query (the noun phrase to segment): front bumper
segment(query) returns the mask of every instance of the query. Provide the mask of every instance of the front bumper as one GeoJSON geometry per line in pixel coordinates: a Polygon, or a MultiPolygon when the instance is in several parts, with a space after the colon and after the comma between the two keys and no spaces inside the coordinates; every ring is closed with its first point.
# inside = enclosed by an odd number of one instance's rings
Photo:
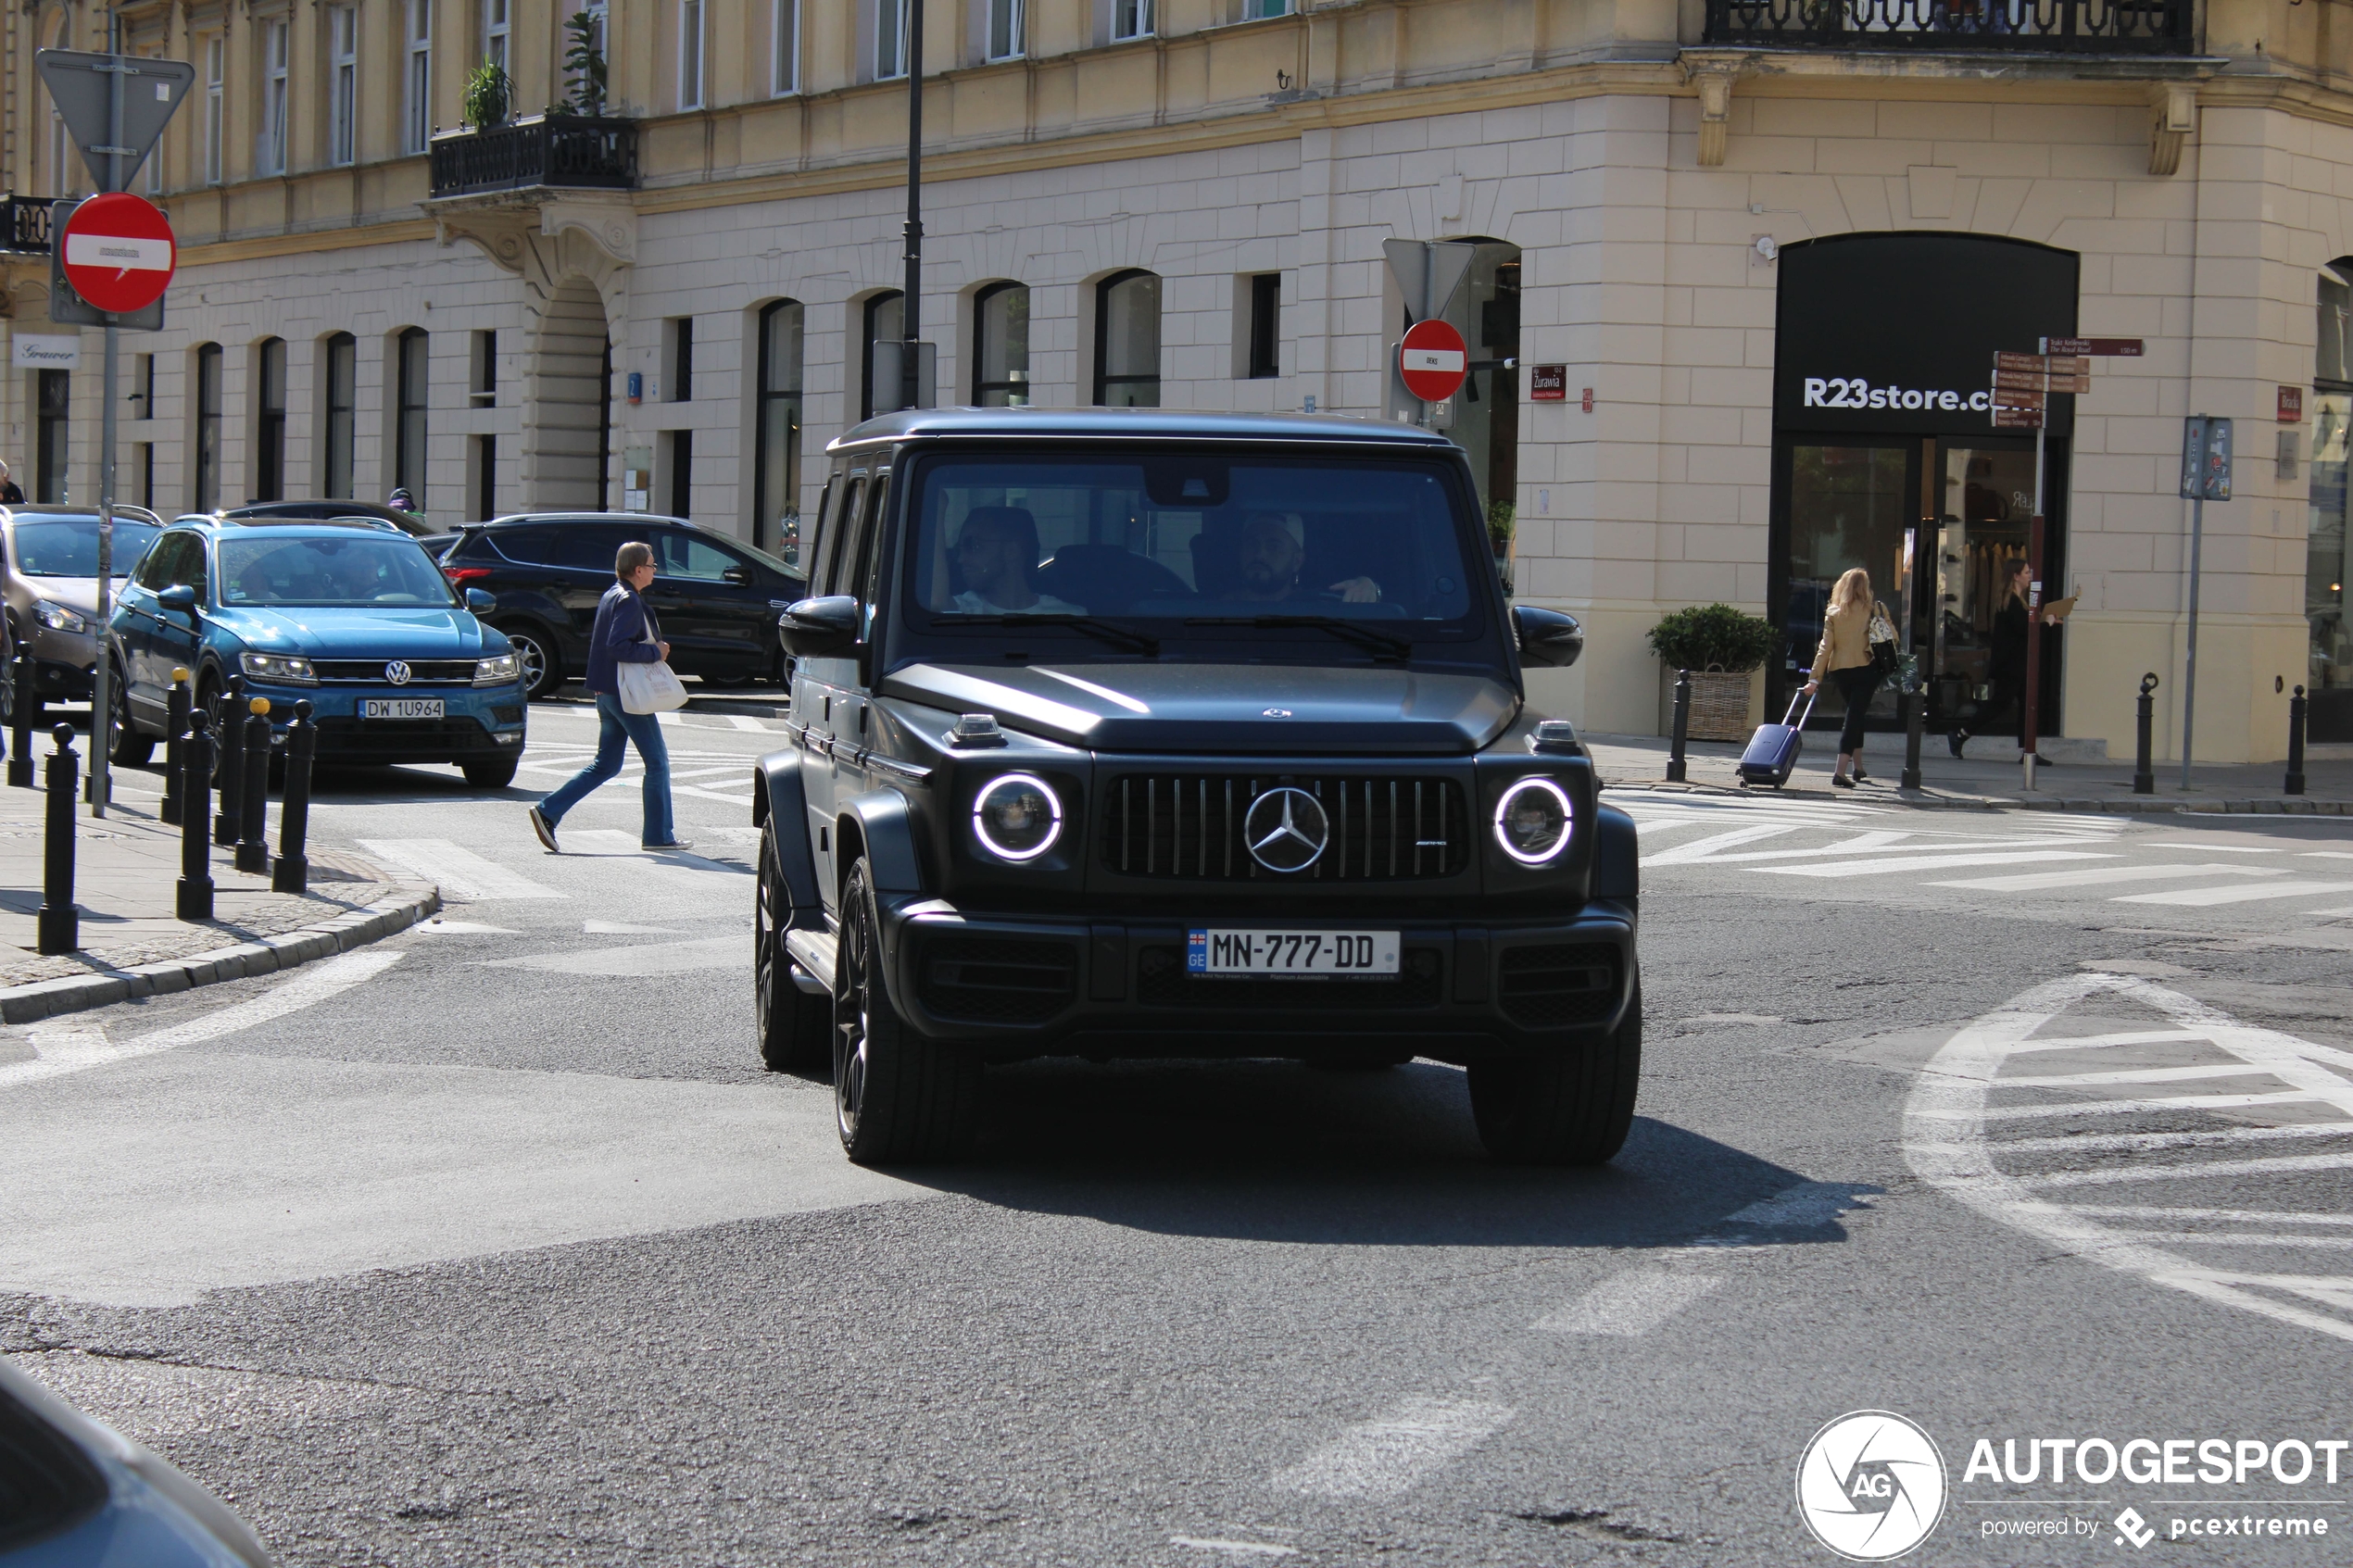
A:
{"type": "Polygon", "coordinates": [[[1357,913],[1351,919],[1218,916],[1216,923],[1400,931],[1402,972],[1392,980],[1210,979],[1186,973],[1187,922],[1151,916],[1117,921],[1010,916],[957,909],[942,900],[910,897],[883,905],[885,967],[894,1006],[923,1035],[975,1043],[991,1060],[1060,1053],[1139,1057],[1343,1057],[1410,1047],[1414,1054],[1457,1061],[1576,1048],[1619,1027],[1637,991],[1636,917],[1631,906],[1598,899],[1560,918],[1471,922],[1357,913]]]}
{"type": "Polygon", "coordinates": [[[282,746],[297,700],[309,700],[319,733],[317,760],[323,764],[380,764],[479,761],[497,755],[520,756],[525,743],[527,706],[519,687],[436,686],[428,688],[335,684],[296,687],[249,683],[246,695],[269,698],[275,743],[282,746]],[[444,717],[436,720],[364,720],[359,717],[363,697],[436,697],[444,700],[444,717]]]}

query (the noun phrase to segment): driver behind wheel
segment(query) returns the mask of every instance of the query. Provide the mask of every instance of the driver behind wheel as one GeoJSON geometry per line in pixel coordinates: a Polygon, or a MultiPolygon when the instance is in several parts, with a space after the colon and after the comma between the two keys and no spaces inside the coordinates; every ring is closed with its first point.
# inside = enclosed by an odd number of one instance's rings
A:
{"type": "Polygon", "coordinates": [[[1345,603],[1373,603],[1383,597],[1378,584],[1367,575],[1335,582],[1320,592],[1302,589],[1298,580],[1304,561],[1303,526],[1297,513],[1256,512],[1245,519],[1236,547],[1239,584],[1230,596],[1243,602],[1277,602],[1335,596],[1345,603]]]}
{"type": "Polygon", "coordinates": [[[965,590],[953,596],[955,609],[970,613],[1084,614],[1080,607],[1038,593],[1030,583],[1041,549],[1034,515],[1027,508],[1001,506],[980,506],[970,510],[953,546],[965,590]]]}

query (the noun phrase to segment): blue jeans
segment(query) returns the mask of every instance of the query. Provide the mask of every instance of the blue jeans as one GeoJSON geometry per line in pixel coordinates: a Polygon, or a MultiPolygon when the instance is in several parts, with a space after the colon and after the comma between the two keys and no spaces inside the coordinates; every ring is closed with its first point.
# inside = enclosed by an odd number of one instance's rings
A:
{"type": "Polygon", "coordinates": [[[597,693],[596,704],[600,721],[598,749],[592,763],[539,802],[539,809],[551,827],[588,794],[618,775],[623,765],[625,745],[634,744],[645,767],[642,792],[644,823],[641,842],[648,847],[671,844],[675,838],[672,811],[669,760],[656,715],[627,714],[616,695],[597,693]]]}

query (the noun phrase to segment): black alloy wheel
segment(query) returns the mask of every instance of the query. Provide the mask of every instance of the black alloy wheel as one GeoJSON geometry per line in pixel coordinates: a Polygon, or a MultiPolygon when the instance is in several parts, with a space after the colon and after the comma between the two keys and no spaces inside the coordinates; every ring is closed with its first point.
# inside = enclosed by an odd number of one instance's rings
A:
{"type": "Polygon", "coordinates": [[[763,1064],[771,1071],[818,1075],[830,1070],[833,1063],[833,997],[806,992],[792,979],[792,965],[785,946],[785,935],[791,914],[789,890],[782,872],[774,818],[762,833],[755,901],[755,984],[756,1034],[763,1064]]]}
{"type": "Polygon", "coordinates": [[[1623,1022],[1609,1037],[1584,1047],[1566,1047],[1522,1058],[1472,1063],[1466,1073],[1477,1131],[1491,1157],[1506,1163],[1582,1167],[1605,1162],[1618,1152],[1629,1135],[1639,1084],[1642,1029],[1642,996],[1638,980],[1623,1022]]]}
{"type": "Polygon", "coordinates": [[[981,1077],[979,1059],[974,1052],[924,1038],[895,1014],[882,972],[881,925],[870,865],[862,857],[854,864],[842,897],[832,1042],[837,1131],[849,1158],[861,1164],[939,1161],[958,1159],[969,1150],[974,1136],[981,1077]]]}
{"type": "Polygon", "coordinates": [[[549,635],[534,624],[519,624],[497,628],[506,635],[522,669],[526,701],[538,700],[562,684],[563,672],[561,660],[549,635]]]}

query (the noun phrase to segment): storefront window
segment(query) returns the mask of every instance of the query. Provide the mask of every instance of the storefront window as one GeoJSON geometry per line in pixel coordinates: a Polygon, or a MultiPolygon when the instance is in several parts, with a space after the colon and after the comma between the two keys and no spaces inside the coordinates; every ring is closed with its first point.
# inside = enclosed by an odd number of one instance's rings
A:
{"type": "MultiPolygon", "coordinates": [[[[1812,445],[1800,443],[1792,447],[1789,489],[1790,546],[1786,630],[1786,669],[1794,686],[1814,659],[1831,590],[1843,572],[1860,566],[1869,573],[1875,597],[1890,600],[1904,555],[1911,509],[1907,505],[1909,465],[1915,445],[1812,445]]],[[[1821,701],[1825,714],[1837,706],[1835,691],[1826,684],[1821,701]]]]}
{"type": "Polygon", "coordinates": [[[2353,319],[2353,290],[2346,281],[2353,261],[2341,261],[2322,275],[2318,287],[2318,340],[2315,385],[2311,399],[2306,608],[2310,637],[2309,649],[2308,734],[2315,742],[2353,741],[2353,640],[2346,622],[2346,589],[2348,558],[2347,429],[2353,419],[2353,365],[2348,365],[2348,321],[2353,319]]]}

